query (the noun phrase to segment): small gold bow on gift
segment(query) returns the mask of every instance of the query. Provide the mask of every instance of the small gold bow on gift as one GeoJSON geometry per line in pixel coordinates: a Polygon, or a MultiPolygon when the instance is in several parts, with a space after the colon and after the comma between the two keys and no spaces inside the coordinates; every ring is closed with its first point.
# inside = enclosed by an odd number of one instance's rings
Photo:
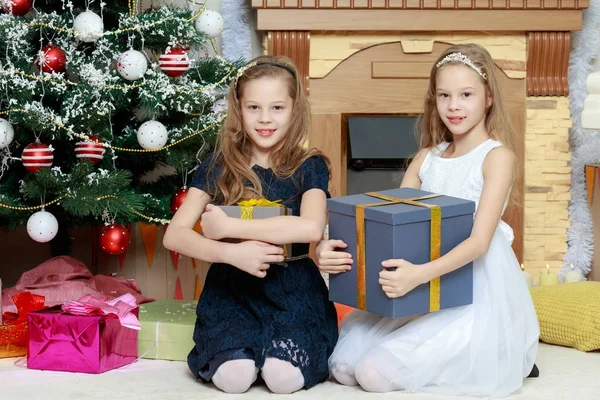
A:
{"type": "MultiPolygon", "coordinates": [[[[432,198],[439,197],[439,194],[433,194],[407,199],[398,198],[381,194],[376,192],[369,192],[364,195],[384,200],[385,202],[356,205],[356,211],[355,215],[357,231],[357,309],[366,310],[366,261],[365,238],[365,208],[383,206],[397,204],[406,204],[421,207],[429,208],[431,213],[430,224],[430,262],[440,257],[441,241],[441,206],[429,204],[419,202],[419,201],[432,198]]],[[[430,281],[430,303],[429,308],[430,312],[436,311],[440,310],[440,278],[438,277],[430,281]]]]}
{"type": "Polygon", "coordinates": [[[240,218],[244,220],[249,220],[253,219],[253,215],[254,207],[283,207],[282,200],[271,201],[267,199],[262,198],[260,199],[250,199],[239,201],[237,205],[241,207],[240,214],[240,218]]]}
{"type": "MultiPolygon", "coordinates": [[[[249,199],[240,201],[236,204],[240,207],[240,218],[244,220],[250,220],[254,218],[254,207],[284,207],[281,200],[277,200],[273,201],[263,198],[258,199],[249,199]]],[[[283,245],[285,260],[282,262],[270,263],[273,264],[280,265],[286,267],[288,266],[288,262],[301,259],[308,258],[308,254],[292,257],[289,252],[289,247],[287,243],[283,245]]]]}

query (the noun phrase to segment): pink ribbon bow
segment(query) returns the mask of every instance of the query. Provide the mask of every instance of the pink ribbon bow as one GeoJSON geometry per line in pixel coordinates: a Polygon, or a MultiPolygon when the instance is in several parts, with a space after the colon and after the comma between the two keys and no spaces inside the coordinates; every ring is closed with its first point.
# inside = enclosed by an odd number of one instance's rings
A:
{"type": "Polygon", "coordinates": [[[137,307],[136,298],[132,295],[128,293],[112,300],[104,301],[91,295],[86,295],[75,301],[68,301],[62,305],[62,312],[74,315],[94,316],[95,315],[108,315],[113,314],[117,316],[122,326],[131,329],[140,330],[141,326],[139,321],[135,314],[131,312],[137,307]]]}

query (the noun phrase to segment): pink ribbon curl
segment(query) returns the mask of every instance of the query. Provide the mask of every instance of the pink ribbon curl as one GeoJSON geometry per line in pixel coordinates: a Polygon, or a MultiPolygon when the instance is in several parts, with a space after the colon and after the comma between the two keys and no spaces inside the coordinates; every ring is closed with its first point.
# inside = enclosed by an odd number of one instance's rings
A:
{"type": "Polygon", "coordinates": [[[132,311],[137,307],[136,298],[131,294],[127,293],[112,300],[103,300],[87,294],[76,301],[68,301],[62,305],[62,312],[74,315],[87,316],[105,315],[107,316],[112,314],[117,316],[122,326],[131,329],[140,330],[141,326],[139,320],[132,311]]]}

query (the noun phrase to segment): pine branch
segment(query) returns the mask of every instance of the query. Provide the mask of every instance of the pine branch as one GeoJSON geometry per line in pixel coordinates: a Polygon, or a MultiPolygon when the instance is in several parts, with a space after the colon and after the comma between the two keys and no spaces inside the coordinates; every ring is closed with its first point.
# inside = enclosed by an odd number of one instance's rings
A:
{"type": "MultiPolygon", "coordinates": [[[[181,77],[171,78],[161,71],[158,61],[161,54],[172,47],[210,47],[209,39],[195,29],[192,10],[165,6],[130,16],[127,0],[91,2],[89,9],[102,17],[105,34],[95,42],[87,43],[78,41],[73,30],[74,19],[89,5],[87,0],[35,0],[35,11],[22,18],[0,13],[0,117],[8,120],[14,128],[15,136],[7,151],[0,154],[0,162],[5,157],[4,171],[0,177],[0,228],[9,229],[26,224],[28,219],[44,203],[53,202],[44,208],[56,216],[67,238],[70,227],[102,223],[105,212],[121,224],[169,220],[172,216],[169,204],[174,193],[191,180],[196,166],[212,151],[223,115],[211,111],[213,104],[224,96],[243,61],[231,63],[219,57],[191,61],[190,69],[181,77]],[[23,149],[38,139],[54,149],[52,168],[29,174],[20,160],[23,149]],[[137,139],[137,129],[150,118],[159,121],[168,129],[167,148],[154,152],[143,151],[137,139]],[[119,75],[115,64],[121,54],[130,49],[141,51],[148,58],[148,72],[140,79],[130,82],[119,75]],[[66,54],[67,68],[64,72],[41,73],[35,63],[41,48],[49,44],[57,46],[66,54]],[[76,144],[82,141],[82,135],[96,135],[109,145],[98,164],[76,157],[76,144]]],[[[68,245],[57,240],[52,251],[57,254],[68,250],[68,245]]]]}

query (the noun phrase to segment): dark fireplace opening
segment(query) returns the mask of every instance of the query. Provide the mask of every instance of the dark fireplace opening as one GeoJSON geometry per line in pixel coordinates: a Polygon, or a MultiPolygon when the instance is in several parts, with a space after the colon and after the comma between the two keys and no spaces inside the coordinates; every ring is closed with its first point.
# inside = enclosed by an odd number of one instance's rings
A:
{"type": "Polygon", "coordinates": [[[347,195],[388,189],[399,187],[409,160],[418,150],[418,140],[415,134],[419,115],[371,115],[367,116],[346,116],[347,138],[347,195]]]}

